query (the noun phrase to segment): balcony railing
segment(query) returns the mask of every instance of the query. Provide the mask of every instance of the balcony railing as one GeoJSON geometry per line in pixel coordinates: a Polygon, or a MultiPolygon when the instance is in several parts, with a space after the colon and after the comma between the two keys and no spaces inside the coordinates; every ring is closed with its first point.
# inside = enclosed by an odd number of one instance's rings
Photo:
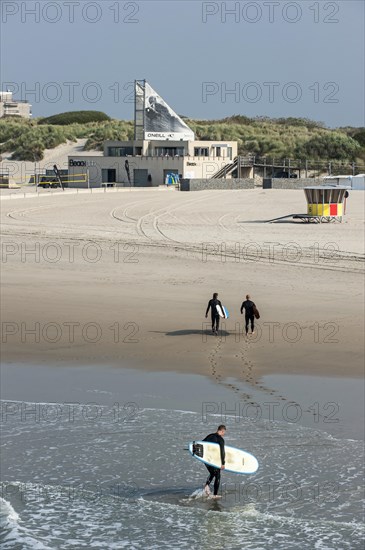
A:
{"type": "Polygon", "coordinates": [[[18,103],[26,104],[30,102],[27,100],[17,100],[1,99],[0,97],[0,103],[9,104],[20,104],[18,103]]]}

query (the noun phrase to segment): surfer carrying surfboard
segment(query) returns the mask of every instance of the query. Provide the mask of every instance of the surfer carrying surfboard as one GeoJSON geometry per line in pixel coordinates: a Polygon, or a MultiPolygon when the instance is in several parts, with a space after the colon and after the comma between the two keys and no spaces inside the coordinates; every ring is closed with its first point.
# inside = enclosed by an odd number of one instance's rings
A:
{"type": "Polygon", "coordinates": [[[214,293],[212,298],[208,303],[205,316],[207,319],[208,315],[209,309],[211,309],[212,331],[213,334],[218,334],[220,317],[216,306],[220,306],[221,310],[222,311],[223,311],[223,307],[221,303],[218,299],[218,293],[214,293]]]}
{"type": "Polygon", "coordinates": [[[205,465],[209,472],[209,475],[205,484],[204,488],[204,492],[208,495],[210,495],[210,485],[214,478],[214,493],[213,498],[219,498],[218,493],[219,488],[220,484],[220,476],[221,472],[225,467],[225,443],[223,437],[226,431],[226,425],[219,425],[216,432],[208,435],[203,441],[218,443],[220,446],[221,464],[221,468],[216,468],[212,466],[205,464],[205,465]]]}
{"type": "Polygon", "coordinates": [[[256,310],[257,312],[257,309],[255,303],[250,299],[250,295],[248,293],[246,296],[246,300],[242,303],[240,311],[242,315],[243,313],[243,309],[245,309],[245,325],[246,337],[248,333],[249,323],[251,324],[251,333],[253,334],[255,333],[254,329],[255,311],[256,310]]]}

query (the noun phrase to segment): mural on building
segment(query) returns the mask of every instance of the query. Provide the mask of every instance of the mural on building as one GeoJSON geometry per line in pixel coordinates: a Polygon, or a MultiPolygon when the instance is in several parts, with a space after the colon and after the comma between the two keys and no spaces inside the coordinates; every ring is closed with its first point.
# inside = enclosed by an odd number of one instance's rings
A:
{"type": "Polygon", "coordinates": [[[136,120],[137,126],[143,125],[143,138],[147,140],[195,140],[194,133],[186,124],[148,83],[144,82],[142,86],[140,82],[136,82],[135,94],[136,106],[136,120]]]}

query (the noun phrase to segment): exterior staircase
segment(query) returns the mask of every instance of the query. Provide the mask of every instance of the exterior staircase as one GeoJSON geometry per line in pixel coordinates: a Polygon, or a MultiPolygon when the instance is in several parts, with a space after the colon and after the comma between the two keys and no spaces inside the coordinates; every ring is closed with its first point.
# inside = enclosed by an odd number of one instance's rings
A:
{"type": "Polygon", "coordinates": [[[224,178],[229,174],[230,174],[237,168],[238,162],[238,157],[235,157],[232,162],[222,167],[222,168],[212,175],[210,179],[217,179],[224,178]]]}

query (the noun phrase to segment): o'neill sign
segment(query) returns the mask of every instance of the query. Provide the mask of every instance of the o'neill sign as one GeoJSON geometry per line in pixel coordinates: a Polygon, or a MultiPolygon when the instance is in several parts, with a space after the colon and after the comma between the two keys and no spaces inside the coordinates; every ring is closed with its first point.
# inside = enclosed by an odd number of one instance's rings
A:
{"type": "Polygon", "coordinates": [[[187,140],[187,141],[191,139],[191,135],[190,133],[186,133],[178,132],[180,133],[162,132],[145,132],[145,139],[148,140],[165,140],[176,141],[187,140]]]}

